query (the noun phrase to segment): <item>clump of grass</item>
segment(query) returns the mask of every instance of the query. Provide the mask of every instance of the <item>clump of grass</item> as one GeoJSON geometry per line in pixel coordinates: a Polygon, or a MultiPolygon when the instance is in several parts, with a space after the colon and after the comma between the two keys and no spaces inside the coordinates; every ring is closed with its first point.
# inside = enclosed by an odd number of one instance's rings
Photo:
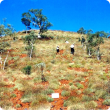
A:
{"type": "Polygon", "coordinates": [[[76,104],[73,105],[68,107],[68,110],[85,110],[86,109],[84,104],[80,103],[76,104]]]}
{"type": "Polygon", "coordinates": [[[69,85],[72,86],[73,84],[73,82],[70,82],[69,85]]]}
{"type": "Polygon", "coordinates": [[[17,103],[16,108],[20,108],[21,106],[22,105],[18,104],[17,103]]]}
{"type": "Polygon", "coordinates": [[[76,93],[79,95],[82,93],[79,89],[76,93]]]}
{"type": "Polygon", "coordinates": [[[82,92],[87,95],[93,92],[93,89],[89,88],[86,89],[82,92]]]}
{"type": "Polygon", "coordinates": [[[47,89],[43,92],[48,95],[55,92],[54,91],[53,89],[52,89],[47,89]]]}
{"type": "Polygon", "coordinates": [[[66,107],[71,104],[71,102],[67,100],[64,100],[63,106],[66,107]]]}
{"type": "Polygon", "coordinates": [[[77,82],[75,85],[79,88],[77,89],[83,89],[85,87],[83,85],[77,82]]]}
{"type": "Polygon", "coordinates": [[[92,97],[90,97],[87,95],[83,95],[82,97],[82,101],[87,101],[85,102],[90,101],[92,100],[92,97]]]}
{"type": "Polygon", "coordinates": [[[35,106],[39,105],[39,101],[37,100],[35,100],[31,102],[30,106],[33,107],[37,107],[35,106]]]}
{"type": "Polygon", "coordinates": [[[59,85],[54,83],[50,83],[49,86],[50,89],[58,89],[59,87],[59,85]]]}
{"type": "Polygon", "coordinates": [[[85,102],[85,107],[88,109],[93,109],[97,107],[98,106],[97,102],[93,101],[91,101],[86,103],[85,102]]]}
{"type": "Polygon", "coordinates": [[[61,93],[62,96],[70,96],[70,92],[65,90],[64,89],[61,93]]]}
{"type": "Polygon", "coordinates": [[[95,92],[95,96],[97,96],[99,98],[105,98],[105,97],[107,94],[107,92],[103,90],[98,90],[95,92]]]}
{"type": "Polygon", "coordinates": [[[84,78],[80,76],[76,78],[72,81],[76,81],[74,82],[79,81],[84,81],[84,78]]]}
{"type": "Polygon", "coordinates": [[[8,100],[1,100],[0,103],[0,107],[4,108],[5,107],[10,107],[14,104],[8,100]]]}
{"type": "Polygon", "coordinates": [[[47,97],[47,101],[50,102],[52,102],[54,99],[50,97],[47,97]]]}
{"type": "Polygon", "coordinates": [[[70,86],[70,90],[74,90],[78,89],[76,86],[72,85],[70,86]]]}
{"type": "Polygon", "coordinates": [[[69,101],[72,103],[77,103],[81,101],[81,99],[77,97],[73,96],[72,96],[68,98],[68,102],[69,101]]]}
{"type": "Polygon", "coordinates": [[[12,98],[16,97],[16,94],[12,93],[14,94],[11,94],[10,98],[11,96],[12,98]]]}
{"type": "Polygon", "coordinates": [[[110,99],[106,99],[103,101],[103,105],[105,105],[110,106],[110,99]]]}

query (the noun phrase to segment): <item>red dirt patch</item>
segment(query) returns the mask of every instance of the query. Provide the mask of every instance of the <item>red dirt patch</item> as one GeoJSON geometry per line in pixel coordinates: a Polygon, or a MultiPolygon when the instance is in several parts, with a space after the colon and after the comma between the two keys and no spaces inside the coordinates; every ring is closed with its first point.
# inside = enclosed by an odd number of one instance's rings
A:
{"type": "Polygon", "coordinates": [[[14,60],[10,60],[9,59],[8,64],[13,64],[14,62],[14,60]]]}
{"type": "Polygon", "coordinates": [[[14,102],[13,103],[13,107],[17,109],[15,110],[24,110],[25,108],[29,108],[30,103],[22,103],[21,100],[20,100],[23,94],[23,92],[22,92],[17,89],[15,89],[13,93],[16,94],[16,97],[10,99],[10,101],[14,102]],[[18,104],[22,107],[16,108],[16,107],[17,103],[18,104]]]}
{"type": "Polygon", "coordinates": [[[27,54],[24,54],[20,55],[20,59],[21,58],[27,57],[27,54]]]}

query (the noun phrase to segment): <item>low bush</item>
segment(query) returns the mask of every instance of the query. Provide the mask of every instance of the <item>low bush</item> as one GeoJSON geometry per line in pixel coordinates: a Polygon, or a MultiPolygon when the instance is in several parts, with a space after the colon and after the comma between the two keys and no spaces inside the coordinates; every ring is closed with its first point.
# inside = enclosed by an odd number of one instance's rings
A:
{"type": "Polygon", "coordinates": [[[31,66],[27,66],[23,68],[23,69],[25,73],[25,74],[30,75],[31,73],[31,66]]]}
{"type": "Polygon", "coordinates": [[[61,93],[62,96],[70,96],[70,92],[65,90],[64,89],[61,93]]]}
{"type": "Polygon", "coordinates": [[[76,83],[76,85],[78,88],[79,89],[83,89],[84,87],[82,84],[78,83],[76,83]]]}
{"type": "Polygon", "coordinates": [[[47,97],[47,101],[50,102],[52,102],[54,99],[50,97],[47,97]]]}
{"type": "Polygon", "coordinates": [[[86,103],[85,102],[85,107],[88,109],[93,109],[97,107],[98,106],[97,102],[93,101],[91,101],[86,103]]]}
{"type": "Polygon", "coordinates": [[[103,105],[105,105],[110,106],[110,99],[106,99],[105,101],[104,99],[103,105]]]}

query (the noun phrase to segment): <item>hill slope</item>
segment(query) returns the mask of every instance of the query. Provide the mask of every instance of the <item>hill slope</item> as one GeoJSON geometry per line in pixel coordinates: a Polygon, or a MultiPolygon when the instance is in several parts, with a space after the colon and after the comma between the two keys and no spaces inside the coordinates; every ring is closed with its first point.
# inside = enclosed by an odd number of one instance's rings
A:
{"type": "MultiPolygon", "coordinates": [[[[102,56],[102,58],[99,62],[95,57],[91,58],[87,55],[86,50],[82,48],[81,43],[77,40],[82,35],[72,32],[54,31],[50,30],[43,34],[49,37],[49,38],[40,39],[36,40],[35,47],[35,52],[31,61],[27,55],[27,51],[25,49],[26,45],[21,38],[21,36],[25,36],[26,34],[22,32],[17,33],[18,39],[14,41],[8,36],[5,38],[0,38],[0,42],[6,41],[11,42],[11,49],[9,46],[8,50],[10,50],[7,61],[6,66],[4,72],[1,68],[0,77],[1,75],[0,86],[0,93],[1,91],[0,97],[1,101],[0,102],[0,106],[6,109],[11,109],[23,110],[26,108],[36,109],[40,109],[39,105],[44,106],[45,103],[47,105],[43,108],[49,108],[47,109],[56,110],[62,109],[64,110],[85,109],[107,109],[110,105],[110,99],[109,95],[110,89],[109,81],[110,75],[110,53],[109,49],[110,39],[104,38],[105,43],[100,45],[102,56]],[[35,65],[40,63],[45,63],[44,71],[43,72],[46,82],[42,82],[41,77],[41,69],[36,67],[35,65]],[[28,66],[29,64],[32,68],[30,75],[26,75],[23,70],[24,67],[28,66]],[[70,45],[74,43],[75,45],[75,55],[70,54],[70,45]],[[60,94],[58,99],[52,99],[50,94],[55,92],[60,94]],[[58,45],[60,48],[60,53],[56,55],[56,48],[58,45]],[[65,44],[65,40],[69,40],[69,44],[65,44]]],[[[7,51],[2,55],[2,61],[4,61],[7,55],[7,51]]],[[[38,32],[36,29],[35,33],[38,34],[38,32]]],[[[0,69],[2,66],[0,64],[0,69]]]]}

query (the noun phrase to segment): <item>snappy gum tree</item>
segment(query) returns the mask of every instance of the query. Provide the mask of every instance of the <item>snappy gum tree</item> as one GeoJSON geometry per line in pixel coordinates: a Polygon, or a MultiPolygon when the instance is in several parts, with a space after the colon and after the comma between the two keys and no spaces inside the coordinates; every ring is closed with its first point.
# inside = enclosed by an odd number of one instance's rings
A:
{"type": "Polygon", "coordinates": [[[42,9],[30,9],[28,13],[23,13],[22,16],[23,16],[22,20],[25,25],[25,26],[29,26],[27,24],[31,22],[32,25],[39,29],[39,33],[38,36],[39,36],[44,32],[48,30],[48,28],[52,26],[52,25],[48,20],[46,16],[42,14],[42,9]]]}

